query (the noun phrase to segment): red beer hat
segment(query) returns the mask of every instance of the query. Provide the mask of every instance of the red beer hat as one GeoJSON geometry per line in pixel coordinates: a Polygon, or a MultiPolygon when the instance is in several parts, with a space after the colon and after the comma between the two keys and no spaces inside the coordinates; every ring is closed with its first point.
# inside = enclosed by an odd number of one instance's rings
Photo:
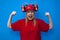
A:
{"type": "Polygon", "coordinates": [[[25,7],[25,11],[32,10],[34,11],[35,9],[36,8],[32,5],[30,4],[25,7]]]}
{"type": "Polygon", "coordinates": [[[22,7],[22,11],[25,12],[29,10],[36,11],[38,10],[38,5],[36,4],[34,5],[30,4],[25,6],[23,4],[22,7]]]}

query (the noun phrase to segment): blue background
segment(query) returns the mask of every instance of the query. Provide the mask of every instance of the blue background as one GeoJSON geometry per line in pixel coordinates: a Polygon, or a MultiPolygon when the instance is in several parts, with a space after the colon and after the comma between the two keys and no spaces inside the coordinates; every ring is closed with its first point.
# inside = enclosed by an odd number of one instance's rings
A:
{"type": "Polygon", "coordinates": [[[24,5],[29,4],[38,4],[38,8],[39,7],[37,12],[35,12],[36,14],[35,13],[36,18],[42,19],[43,20],[47,23],[49,23],[48,19],[45,15],[45,12],[50,12],[51,17],[53,22],[53,29],[48,31],[49,32],[43,32],[41,33],[42,39],[43,40],[60,40],[60,24],[59,26],[60,22],[60,0],[0,0],[0,40],[20,40],[20,36],[19,32],[15,31],[11,31],[13,30],[7,27],[7,23],[9,16],[12,11],[16,11],[17,13],[14,17],[13,15],[12,22],[18,21],[17,20],[25,18],[25,12],[22,12],[21,9],[21,5],[24,4],[24,5]]]}

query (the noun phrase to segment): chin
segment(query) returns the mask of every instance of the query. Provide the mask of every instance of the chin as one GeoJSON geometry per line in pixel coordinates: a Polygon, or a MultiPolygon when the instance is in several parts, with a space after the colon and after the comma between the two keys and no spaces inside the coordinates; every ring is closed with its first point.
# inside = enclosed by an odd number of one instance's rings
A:
{"type": "Polygon", "coordinates": [[[28,20],[34,20],[32,18],[28,18],[28,20]]]}
{"type": "Polygon", "coordinates": [[[29,19],[27,20],[31,20],[33,19],[29,19]]]}

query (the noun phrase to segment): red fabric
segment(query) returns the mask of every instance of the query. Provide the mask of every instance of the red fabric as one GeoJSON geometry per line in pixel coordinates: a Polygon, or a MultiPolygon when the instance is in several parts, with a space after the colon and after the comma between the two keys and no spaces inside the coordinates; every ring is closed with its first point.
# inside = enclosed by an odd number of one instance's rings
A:
{"type": "Polygon", "coordinates": [[[25,24],[25,19],[21,20],[20,20],[16,22],[11,25],[13,30],[16,31],[20,31],[21,39],[22,40],[41,40],[41,36],[40,32],[43,31],[43,32],[47,32],[49,28],[49,25],[44,22],[44,21],[37,19],[36,20],[36,26],[34,28],[33,21],[34,20],[29,20],[27,26],[25,26],[26,22],[25,24]]]}
{"type": "Polygon", "coordinates": [[[34,6],[30,4],[31,5],[27,5],[25,9],[27,10],[25,11],[32,10],[33,10],[34,12],[35,8],[34,6]]]}

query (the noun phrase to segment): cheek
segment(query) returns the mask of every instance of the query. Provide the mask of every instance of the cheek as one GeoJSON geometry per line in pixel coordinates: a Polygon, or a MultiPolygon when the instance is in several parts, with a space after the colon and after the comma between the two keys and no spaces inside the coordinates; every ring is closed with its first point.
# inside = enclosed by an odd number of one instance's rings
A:
{"type": "Polygon", "coordinates": [[[34,16],[34,13],[32,13],[32,16],[34,16]]]}
{"type": "Polygon", "coordinates": [[[26,14],[29,15],[29,14],[30,13],[26,14]]]}
{"type": "Polygon", "coordinates": [[[29,17],[29,14],[26,14],[27,17],[29,17]]]}

